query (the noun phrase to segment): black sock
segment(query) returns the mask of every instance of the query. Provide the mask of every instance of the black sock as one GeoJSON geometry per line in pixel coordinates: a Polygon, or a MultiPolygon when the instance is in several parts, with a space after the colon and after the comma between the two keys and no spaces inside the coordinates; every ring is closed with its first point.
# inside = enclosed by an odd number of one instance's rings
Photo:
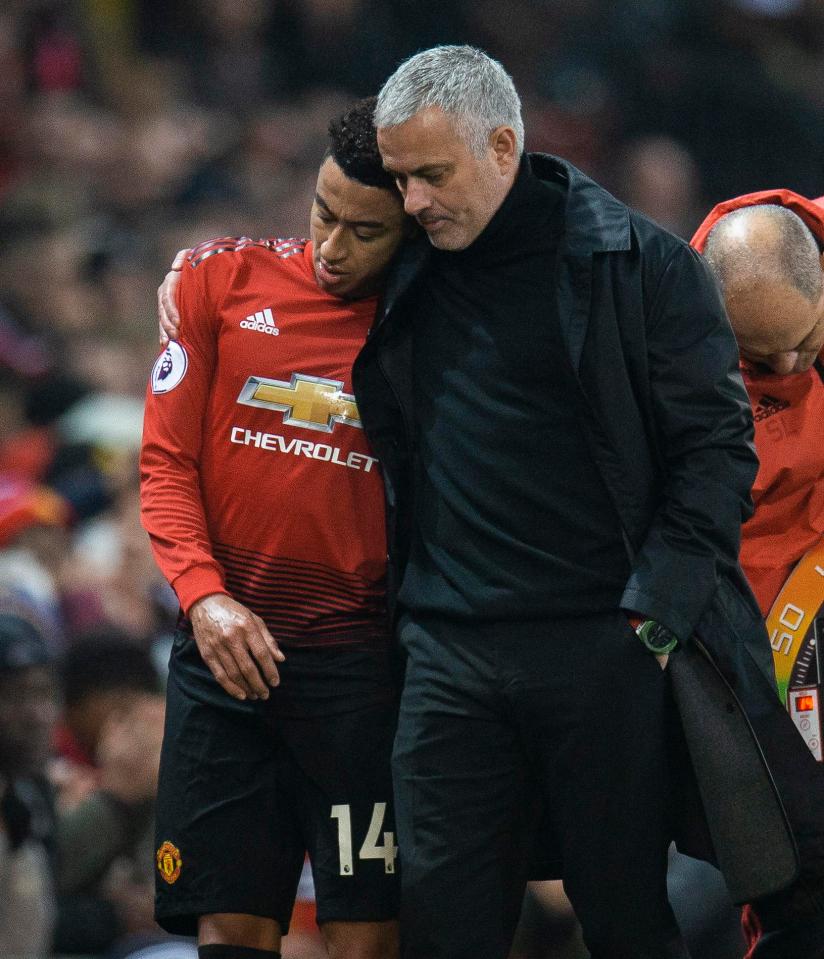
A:
{"type": "Polygon", "coordinates": [[[198,945],[198,959],[281,959],[280,952],[269,950],[263,950],[242,946],[220,944],[198,945]]]}

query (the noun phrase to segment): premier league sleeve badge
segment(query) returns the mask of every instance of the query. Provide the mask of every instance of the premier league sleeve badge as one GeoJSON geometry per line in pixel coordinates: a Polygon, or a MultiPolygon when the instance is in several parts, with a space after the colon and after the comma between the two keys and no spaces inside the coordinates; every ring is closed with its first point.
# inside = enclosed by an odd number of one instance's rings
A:
{"type": "Polygon", "coordinates": [[[172,341],[158,358],[153,368],[151,376],[152,392],[156,394],[162,394],[170,392],[182,381],[186,373],[188,365],[188,356],[183,346],[176,342],[172,341]]]}

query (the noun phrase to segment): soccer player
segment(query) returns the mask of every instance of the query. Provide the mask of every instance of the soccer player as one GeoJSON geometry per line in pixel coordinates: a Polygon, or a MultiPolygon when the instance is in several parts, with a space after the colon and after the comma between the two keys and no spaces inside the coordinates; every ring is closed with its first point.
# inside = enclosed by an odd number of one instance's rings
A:
{"type": "Polygon", "coordinates": [[[374,321],[377,292],[407,227],[401,201],[376,152],[371,101],[363,101],[330,127],[330,148],[321,166],[311,215],[310,240],[218,238],[190,252],[179,282],[181,333],[158,357],[149,383],[141,464],[142,514],[158,564],[176,591],[183,611],[170,662],[166,734],[161,764],[158,807],[157,920],[172,933],[198,934],[200,954],[211,959],[273,959],[286,933],[305,850],[312,861],[321,927],[330,957],[389,959],[397,954],[397,873],[389,764],[396,709],[384,598],[385,543],[383,493],[379,467],[366,441],[351,388],[351,364],[374,321]]]}

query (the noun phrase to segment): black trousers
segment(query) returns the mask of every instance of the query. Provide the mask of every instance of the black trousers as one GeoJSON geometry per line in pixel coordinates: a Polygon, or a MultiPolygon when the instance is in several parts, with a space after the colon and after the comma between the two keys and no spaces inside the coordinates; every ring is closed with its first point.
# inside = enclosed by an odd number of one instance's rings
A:
{"type": "Polygon", "coordinates": [[[409,657],[393,759],[397,823],[402,860],[402,922],[405,959],[506,959],[518,917],[531,856],[539,843],[552,843],[562,863],[563,878],[593,959],[683,959],[687,954],[666,897],[670,781],[668,739],[672,714],[668,677],[641,644],[621,612],[540,624],[485,625],[482,629],[443,623],[402,621],[400,639],[409,657]],[[536,827],[539,821],[550,824],[550,835],[536,827]]]}

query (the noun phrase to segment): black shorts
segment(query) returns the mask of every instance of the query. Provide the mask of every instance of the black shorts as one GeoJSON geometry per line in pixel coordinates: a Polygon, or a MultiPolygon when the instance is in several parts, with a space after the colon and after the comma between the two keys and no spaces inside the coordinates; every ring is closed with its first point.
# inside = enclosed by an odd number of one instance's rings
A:
{"type": "Polygon", "coordinates": [[[174,934],[196,935],[198,916],[214,913],[243,913],[275,919],[286,934],[305,853],[310,856],[316,891],[318,921],[382,921],[398,917],[398,870],[390,765],[397,710],[387,653],[350,647],[289,651],[281,672],[282,682],[266,702],[239,702],[221,690],[200,658],[192,637],[179,634],[172,650],[167,696],[167,712],[157,803],[156,921],[174,934]]]}

